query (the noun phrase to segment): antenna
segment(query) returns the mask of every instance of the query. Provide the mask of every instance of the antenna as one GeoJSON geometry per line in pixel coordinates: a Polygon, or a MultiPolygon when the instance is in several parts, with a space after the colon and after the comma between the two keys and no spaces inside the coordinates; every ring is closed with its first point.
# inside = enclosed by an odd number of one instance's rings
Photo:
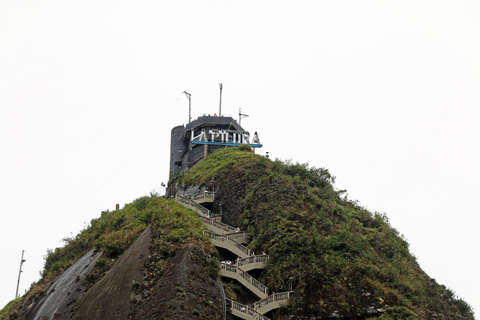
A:
{"type": "Polygon", "coordinates": [[[185,94],[189,101],[189,118],[188,123],[192,122],[191,121],[191,94],[185,91],[182,93],[185,94]]]}
{"type": "Polygon", "coordinates": [[[241,108],[239,108],[239,124],[241,127],[241,119],[244,118],[248,117],[250,116],[246,114],[242,114],[241,112],[241,108]]]}
{"type": "Polygon", "coordinates": [[[221,112],[222,96],[222,91],[223,87],[222,83],[219,84],[220,90],[220,97],[219,112],[219,116],[221,116],[221,112]]]}

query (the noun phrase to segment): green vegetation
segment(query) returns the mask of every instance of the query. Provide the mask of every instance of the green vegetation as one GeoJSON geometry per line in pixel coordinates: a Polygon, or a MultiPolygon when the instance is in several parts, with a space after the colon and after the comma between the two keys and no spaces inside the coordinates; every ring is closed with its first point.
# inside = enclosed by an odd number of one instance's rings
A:
{"type": "MultiPolygon", "coordinates": [[[[202,232],[203,225],[197,215],[173,200],[169,200],[152,195],[151,197],[142,197],[127,205],[122,210],[102,212],[99,218],[91,220],[90,224],[75,237],[64,239],[65,246],[54,250],[47,250],[44,268],[41,273],[42,279],[31,287],[25,297],[11,302],[3,309],[0,318],[6,316],[11,309],[25,308],[44,293],[44,290],[48,284],[81,257],[92,249],[103,251],[103,255],[96,261],[93,272],[86,277],[86,283],[91,286],[105,275],[119,257],[137,238],[150,224],[152,228],[152,239],[151,254],[147,262],[147,272],[149,279],[158,279],[163,275],[163,271],[170,261],[185,244],[194,243],[202,247],[204,251],[212,256],[208,265],[210,272],[216,275],[218,271],[215,254],[216,250],[202,232]]],[[[138,289],[133,284],[133,290],[138,289]]]]}
{"type": "MultiPolygon", "coordinates": [[[[220,149],[178,178],[178,185],[186,187],[196,185],[214,187],[217,192],[216,203],[223,202],[224,217],[229,223],[247,230],[254,236],[249,248],[258,252],[264,251],[274,256],[259,280],[275,292],[288,291],[291,287],[295,292],[294,297],[287,306],[274,312],[280,319],[293,314],[303,317],[329,317],[336,315],[357,319],[376,316],[378,320],[404,319],[409,320],[438,318],[455,319],[473,319],[472,309],[465,301],[458,299],[452,291],[437,283],[423,272],[410,252],[408,243],[390,224],[385,214],[370,212],[345,196],[343,191],[336,190],[334,186],[335,179],[325,168],[313,168],[308,165],[269,159],[253,153],[248,145],[235,148],[220,149]]],[[[41,280],[33,285],[25,297],[11,302],[0,312],[0,318],[21,314],[37,298],[44,294],[45,287],[62,272],[92,248],[104,253],[97,261],[93,271],[86,279],[89,286],[99,280],[147,227],[151,226],[152,240],[149,256],[145,265],[147,276],[145,283],[132,282],[132,290],[138,295],[153,288],[184,244],[195,243],[210,257],[206,265],[208,276],[216,278],[218,270],[216,251],[201,231],[204,227],[197,215],[174,201],[153,196],[140,198],[120,210],[103,212],[75,237],[64,239],[65,247],[47,251],[41,280]]],[[[229,295],[248,300],[241,286],[229,282],[224,286],[229,295]]],[[[175,295],[183,297],[187,294],[182,287],[175,287],[175,295]]]]}
{"type": "Polygon", "coordinates": [[[300,294],[283,312],[305,316],[330,316],[338,311],[342,316],[357,317],[365,315],[368,308],[386,310],[381,319],[406,319],[431,318],[434,313],[443,315],[449,319],[473,319],[473,312],[469,305],[425,274],[409,251],[409,244],[390,224],[385,214],[369,212],[344,196],[344,192],[334,189],[334,178],[326,169],[309,167],[308,164],[274,161],[252,153],[244,148],[228,148],[217,151],[188,171],[179,180],[179,185],[187,186],[198,185],[211,186],[214,182],[218,191],[218,200],[225,204],[236,202],[238,206],[225,207],[236,224],[255,235],[249,247],[257,252],[264,251],[275,256],[275,261],[267,266],[261,281],[276,292],[284,291],[291,286],[300,294]]]}
{"type": "Polygon", "coordinates": [[[104,211],[99,218],[91,220],[90,225],[83,230],[74,238],[64,238],[65,246],[61,248],[57,248],[53,250],[47,250],[44,268],[41,274],[44,279],[48,280],[58,275],[75,261],[93,248],[100,251],[103,251],[106,258],[115,259],[126,250],[151,221],[153,214],[158,213],[161,208],[161,204],[164,200],[157,197],[142,197],[127,205],[122,210],[114,211],[104,211]]]}
{"type": "Polygon", "coordinates": [[[150,278],[159,279],[163,274],[165,268],[183,246],[190,243],[194,243],[203,249],[203,251],[212,257],[208,262],[209,272],[213,273],[215,278],[218,272],[218,266],[216,256],[216,250],[211,244],[209,239],[203,235],[204,225],[195,213],[173,200],[167,200],[161,199],[162,203],[158,208],[158,212],[152,216],[152,236],[153,242],[151,248],[151,255],[148,262],[148,273],[150,278]]]}
{"type": "Polygon", "coordinates": [[[387,310],[377,319],[380,320],[417,320],[419,319],[417,315],[406,307],[393,307],[391,308],[387,308],[387,310]]]}
{"type": "Polygon", "coordinates": [[[11,301],[6,305],[4,306],[2,310],[0,310],[0,319],[6,316],[10,310],[16,306],[17,304],[22,298],[18,298],[11,301]]]}
{"type": "Polygon", "coordinates": [[[241,165],[243,169],[251,171],[254,170],[260,159],[264,159],[263,157],[255,156],[251,151],[250,147],[243,145],[235,149],[237,150],[246,152],[224,152],[227,150],[231,150],[231,148],[225,149],[221,149],[208,157],[208,161],[203,161],[199,163],[185,174],[180,175],[178,180],[179,184],[188,185],[204,184],[210,181],[215,177],[220,175],[225,171],[236,165],[241,165]]]}

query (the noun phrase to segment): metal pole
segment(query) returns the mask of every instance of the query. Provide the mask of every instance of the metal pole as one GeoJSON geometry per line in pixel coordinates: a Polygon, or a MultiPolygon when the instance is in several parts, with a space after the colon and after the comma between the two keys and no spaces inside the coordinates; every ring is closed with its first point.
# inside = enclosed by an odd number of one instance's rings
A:
{"type": "Polygon", "coordinates": [[[220,90],[220,97],[219,112],[219,116],[221,116],[221,111],[222,95],[222,91],[223,87],[222,83],[219,84],[220,90]]]}
{"type": "Polygon", "coordinates": [[[23,259],[24,255],[24,251],[26,250],[22,250],[22,255],[20,265],[18,278],[16,291],[15,298],[16,299],[18,298],[18,294],[20,279],[22,271],[22,266],[24,262],[26,262],[27,261],[23,259]]]}
{"type": "Polygon", "coordinates": [[[241,121],[242,117],[245,118],[245,117],[249,117],[249,115],[243,114],[241,112],[241,108],[239,108],[239,124],[241,127],[241,121]]]}
{"type": "Polygon", "coordinates": [[[185,91],[183,93],[185,94],[189,101],[189,119],[188,123],[192,122],[191,121],[191,94],[185,91]]]}

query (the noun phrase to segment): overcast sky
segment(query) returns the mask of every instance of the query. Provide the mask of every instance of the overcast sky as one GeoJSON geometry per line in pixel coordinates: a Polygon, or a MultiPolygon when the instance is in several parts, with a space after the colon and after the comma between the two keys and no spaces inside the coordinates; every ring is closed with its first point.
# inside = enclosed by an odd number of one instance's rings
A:
{"type": "Polygon", "coordinates": [[[188,102],[182,91],[192,93],[192,117],[218,112],[220,82],[224,84],[222,112],[238,118],[239,109],[251,116],[241,121],[247,131],[257,131],[264,147],[256,152],[326,168],[337,177],[336,188],[348,190],[349,197],[372,211],[385,212],[396,229],[407,238],[422,268],[433,278],[455,291],[480,313],[479,243],[480,207],[480,1],[454,1],[137,1],[99,0],[65,1],[1,0],[0,5],[0,221],[0,308],[14,297],[22,249],[26,250],[20,289],[22,295],[39,276],[47,248],[60,247],[62,238],[74,236],[104,210],[128,203],[155,190],[164,193],[160,185],[168,180],[170,129],[188,121],[188,102]]]}

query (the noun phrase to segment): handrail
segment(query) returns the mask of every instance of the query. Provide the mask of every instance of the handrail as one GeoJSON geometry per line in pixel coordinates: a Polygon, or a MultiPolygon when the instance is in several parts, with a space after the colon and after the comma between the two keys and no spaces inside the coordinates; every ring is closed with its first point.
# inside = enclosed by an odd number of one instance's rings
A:
{"type": "Polygon", "coordinates": [[[243,265],[255,263],[265,263],[269,261],[270,259],[270,255],[259,255],[257,256],[251,256],[235,261],[236,265],[241,267],[243,265]]]}
{"type": "Polygon", "coordinates": [[[261,300],[254,303],[255,308],[258,310],[263,307],[271,303],[276,302],[283,302],[288,300],[293,292],[294,291],[289,291],[287,292],[275,293],[261,300]]]}
{"type": "Polygon", "coordinates": [[[222,297],[224,316],[224,320],[226,320],[227,316],[227,313],[226,298],[227,300],[223,286],[220,282],[220,279],[217,279],[217,284],[219,287],[222,297]]]}
{"type": "MultiPolygon", "coordinates": [[[[226,297],[225,292],[223,287],[221,283],[219,278],[217,278],[217,282],[216,283],[219,288],[220,292],[221,292],[223,309],[224,313],[224,320],[228,319],[227,318],[227,314],[226,297]]],[[[203,254],[207,261],[209,258],[204,249],[204,247],[201,247],[203,254]]]]}
{"type": "Polygon", "coordinates": [[[240,233],[239,229],[232,227],[226,224],[215,220],[211,218],[205,217],[204,218],[204,223],[210,225],[211,225],[217,228],[225,231],[229,233],[240,233]]]}
{"type": "Polygon", "coordinates": [[[223,301],[229,300],[232,309],[250,316],[257,320],[270,320],[257,311],[271,303],[277,302],[283,302],[288,300],[293,291],[275,293],[269,296],[269,289],[246,272],[239,268],[243,265],[257,263],[265,263],[270,260],[270,256],[266,254],[255,256],[253,251],[233,239],[236,238],[244,238],[249,237],[247,233],[238,229],[210,218],[212,214],[209,210],[192,200],[192,195],[194,199],[210,198],[214,199],[215,193],[211,192],[205,192],[197,195],[191,194],[180,196],[176,195],[175,199],[180,202],[195,208],[197,212],[203,217],[204,223],[214,226],[219,229],[227,231],[227,235],[221,235],[208,231],[202,232],[208,235],[210,239],[230,243],[235,247],[242,251],[247,257],[237,260],[237,265],[231,265],[224,263],[219,263],[221,269],[237,274],[259,291],[264,293],[267,297],[254,303],[252,308],[249,307],[227,298],[223,301]]]}
{"type": "Polygon", "coordinates": [[[268,318],[257,312],[257,311],[250,307],[246,305],[241,304],[237,302],[227,298],[226,300],[230,302],[231,306],[231,309],[235,310],[241,313],[248,315],[252,317],[256,320],[269,320],[269,318],[268,318]]]}
{"type": "Polygon", "coordinates": [[[237,274],[244,279],[254,287],[265,295],[268,295],[269,291],[269,289],[264,285],[246,272],[242,270],[235,265],[231,265],[221,262],[219,264],[221,269],[226,270],[224,271],[235,273],[237,274]]]}
{"type": "Polygon", "coordinates": [[[210,191],[206,191],[196,194],[198,193],[190,193],[182,195],[177,195],[177,197],[182,197],[195,200],[196,199],[202,199],[206,198],[213,199],[215,198],[215,193],[210,191]]]}
{"type": "Polygon", "coordinates": [[[236,273],[243,277],[248,282],[253,286],[259,290],[264,292],[267,296],[267,297],[258,301],[253,304],[256,310],[260,310],[263,307],[271,303],[280,302],[284,302],[288,300],[293,291],[282,292],[280,293],[275,293],[271,295],[268,295],[268,288],[252,277],[247,273],[242,270],[235,265],[231,265],[223,263],[218,263],[220,264],[220,268],[228,272],[236,273]]]}
{"type": "Polygon", "coordinates": [[[260,282],[254,278],[246,272],[237,267],[237,273],[248,282],[253,286],[267,295],[269,293],[269,289],[264,285],[260,282]]]}
{"type": "Polygon", "coordinates": [[[213,232],[209,231],[203,231],[203,233],[208,235],[210,239],[224,242],[227,244],[232,242],[233,246],[240,250],[247,256],[248,256],[252,255],[253,251],[250,249],[244,246],[240,243],[234,240],[229,236],[223,235],[219,235],[213,232]]]}
{"type": "Polygon", "coordinates": [[[209,215],[210,211],[206,208],[198,204],[191,199],[179,196],[177,196],[176,199],[179,202],[186,204],[195,208],[197,212],[198,213],[202,214],[204,216],[209,217],[209,215]]]}
{"type": "MultiPolygon", "coordinates": [[[[204,223],[211,225],[219,229],[224,230],[229,233],[235,233],[240,234],[241,232],[239,229],[213,219],[209,216],[217,216],[206,208],[189,198],[185,196],[178,196],[177,194],[176,199],[177,201],[186,204],[195,208],[197,212],[201,214],[203,218],[209,220],[204,220],[204,223]]],[[[214,193],[209,192],[200,195],[203,197],[214,198],[214,193]]]]}

